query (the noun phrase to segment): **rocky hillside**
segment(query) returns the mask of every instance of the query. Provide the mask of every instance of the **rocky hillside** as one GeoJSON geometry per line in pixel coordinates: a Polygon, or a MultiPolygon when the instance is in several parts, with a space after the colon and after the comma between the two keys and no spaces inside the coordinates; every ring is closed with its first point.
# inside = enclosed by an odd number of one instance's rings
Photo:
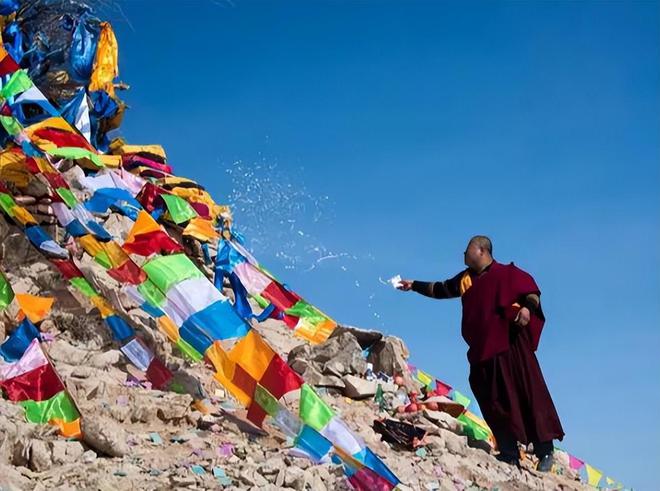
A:
{"type": "MultiPolygon", "coordinates": [[[[101,267],[81,256],[83,268],[99,289],[113,296],[135,325],[139,325],[146,341],[166,362],[191,392],[200,391],[208,400],[204,413],[194,407],[191,395],[148,389],[148,383],[124,361],[87,300],[63,284],[54,268],[35,251],[18,228],[0,219],[3,268],[15,291],[56,297],[53,310],[40,326],[49,355],[83,414],[84,441],[62,439],[53,427],[26,423],[20,407],[8,401],[0,402],[1,461],[0,486],[4,489],[209,489],[224,485],[229,489],[308,489],[319,490],[350,489],[340,467],[331,463],[315,465],[291,451],[292,442],[275,430],[263,431],[246,420],[246,412],[219,385],[205,366],[184,361],[173,349],[154,324],[99,271],[101,267]]],[[[374,419],[391,418],[396,412],[395,384],[365,379],[368,361],[379,371],[393,373],[405,369],[407,351],[403,341],[374,332],[339,327],[329,341],[313,347],[293,335],[279,321],[269,320],[254,326],[324,398],[402,480],[401,489],[581,489],[586,487],[575,481],[560,453],[557,471],[566,475],[542,475],[533,470],[531,459],[521,471],[496,461],[488,444],[467,440],[462,423],[445,412],[426,410],[397,416],[424,431],[426,436],[412,449],[384,442],[373,428],[374,419]],[[378,383],[384,390],[384,403],[374,401],[378,383]],[[367,359],[363,356],[363,345],[373,346],[367,359]]],[[[11,312],[4,312],[2,333],[15,324],[11,312]]],[[[110,228],[121,227],[121,217],[108,217],[110,228]]]]}

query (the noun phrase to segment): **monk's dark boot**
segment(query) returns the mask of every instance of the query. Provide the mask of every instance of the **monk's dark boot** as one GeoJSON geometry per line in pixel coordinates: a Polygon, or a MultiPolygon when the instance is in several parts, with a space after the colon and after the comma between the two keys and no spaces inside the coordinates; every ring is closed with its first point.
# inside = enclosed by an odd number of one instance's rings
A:
{"type": "Polygon", "coordinates": [[[520,468],[520,460],[518,456],[514,456],[506,454],[500,453],[495,458],[499,461],[516,467],[520,468]]]}
{"type": "Polygon", "coordinates": [[[534,442],[534,452],[539,461],[537,465],[537,471],[542,472],[551,472],[554,461],[553,456],[554,447],[552,441],[548,441],[546,442],[534,442]]]}
{"type": "Polygon", "coordinates": [[[553,454],[554,453],[550,453],[540,458],[539,462],[537,466],[537,471],[542,472],[550,472],[552,469],[554,461],[553,454]]]}

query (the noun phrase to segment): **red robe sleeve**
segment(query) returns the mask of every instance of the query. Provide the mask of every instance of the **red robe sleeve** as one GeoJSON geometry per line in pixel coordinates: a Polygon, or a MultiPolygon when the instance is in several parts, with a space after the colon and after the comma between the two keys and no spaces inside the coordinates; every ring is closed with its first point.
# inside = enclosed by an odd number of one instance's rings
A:
{"type": "MultiPolygon", "coordinates": [[[[507,271],[506,280],[501,283],[498,295],[498,306],[510,322],[514,321],[518,308],[513,307],[513,304],[522,304],[526,296],[530,294],[536,294],[540,297],[540,289],[531,275],[512,264],[506,265],[507,271]]],[[[529,331],[531,338],[533,349],[537,350],[545,320],[541,305],[540,303],[535,312],[531,312],[530,321],[526,327],[529,331]]]]}

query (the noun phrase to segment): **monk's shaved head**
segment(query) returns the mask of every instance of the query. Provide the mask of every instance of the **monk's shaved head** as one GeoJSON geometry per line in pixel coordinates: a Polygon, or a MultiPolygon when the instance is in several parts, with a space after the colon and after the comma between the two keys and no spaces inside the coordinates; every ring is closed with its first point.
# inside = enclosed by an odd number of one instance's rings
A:
{"type": "Polygon", "coordinates": [[[488,254],[492,256],[492,243],[490,239],[486,236],[482,235],[476,235],[470,239],[469,244],[474,244],[483,250],[488,252],[488,254]]]}

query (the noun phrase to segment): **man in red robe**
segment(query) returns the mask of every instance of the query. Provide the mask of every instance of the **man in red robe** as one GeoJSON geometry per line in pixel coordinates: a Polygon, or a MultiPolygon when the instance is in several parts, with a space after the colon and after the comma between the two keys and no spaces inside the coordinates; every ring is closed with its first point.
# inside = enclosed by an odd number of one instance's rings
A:
{"type": "Polygon", "coordinates": [[[429,297],[439,299],[461,297],[463,307],[462,335],[469,347],[467,355],[470,365],[470,384],[485,419],[494,434],[500,453],[497,459],[519,466],[518,442],[525,444],[532,442],[539,461],[537,469],[546,472],[551,469],[553,462],[553,439],[562,439],[564,434],[559,418],[548,390],[535,354],[545,320],[540,301],[540,291],[533,278],[513,264],[500,264],[492,258],[492,243],[487,236],[475,236],[470,241],[464,255],[467,268],[452,278],[441,282],[429,282],[402,280],[398,288],[405,291],[411,290],[429,297]]]}

